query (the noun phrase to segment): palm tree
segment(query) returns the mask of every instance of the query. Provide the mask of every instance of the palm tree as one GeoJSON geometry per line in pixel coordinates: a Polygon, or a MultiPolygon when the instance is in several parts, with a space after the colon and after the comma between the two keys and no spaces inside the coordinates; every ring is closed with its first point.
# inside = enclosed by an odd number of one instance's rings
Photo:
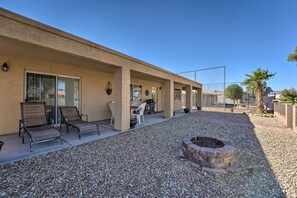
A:
{"type": "Polygon", "coordinates": [[[276,73],[271,73],[267,70],[263,70],[260,68],[259,68],[255,71],[253,71],[252,75],[248,74],[246,74],[246,78],[247,77],[242,83],[242,84],[247,86],[247,89],[255,93],[256,93],[257,99],[257,108],[256,112],[259,113],[263,113],[264,111],[263,93],[264,91],[264,82],[270,79],[275,76],[276,73]]]}
{"type": "Polygon", "coordinates": [[[288,61],[293,61],[297,62],[297,48],[296,46],[294,53],[289,54],[287,58],[288,61]]]}

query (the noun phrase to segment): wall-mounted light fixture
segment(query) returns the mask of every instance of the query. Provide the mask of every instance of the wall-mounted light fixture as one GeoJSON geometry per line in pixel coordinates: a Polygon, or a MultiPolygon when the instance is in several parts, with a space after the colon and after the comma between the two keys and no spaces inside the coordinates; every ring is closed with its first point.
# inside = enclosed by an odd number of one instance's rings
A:
{"type": "Polygon", "coordinates": [[[112,92],[112,85],[109,81],[108,83],[107,81],[105,89],[107,94],[110,95],[112,92]]]}
{"type": "Polygon", "coordinates": [[[6,62],[2,65],[1,70],[4,72],[8,72],[9,68],[6,62]]]}

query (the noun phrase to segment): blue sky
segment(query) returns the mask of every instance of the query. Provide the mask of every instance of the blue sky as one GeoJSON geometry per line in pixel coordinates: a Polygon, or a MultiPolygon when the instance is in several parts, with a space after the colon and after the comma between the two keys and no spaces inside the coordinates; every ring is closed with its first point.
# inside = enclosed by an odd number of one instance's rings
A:
{"type": "MultiPolygon", "coordinates": [[[[226,82],[240,82],[244,80],[245,76],[260,67],[277,73],[274,79],[267,81],[274,91],[292,87],[297,88],[297,68],[296,63],[286,62],[287,55],[292,52],[297,45],[297,0],[282,1],[278,0],[251,0],[247,1],[233,0],[164,0],[160,1],[154,0],[147,1],[135,0],[108,0],[103,1],[93,0],[44,0],[40,1],[34,0],[0,0],[1,7],[62,30],[84,38],[176,73],[191,70],[226,65],[226,82]]],[[[204,83],[223,83],[223,69],[197,73],[197,81],[204,83]]],[[[193,73],[188,73],[187,77],[194,78],[193,73]]]]}

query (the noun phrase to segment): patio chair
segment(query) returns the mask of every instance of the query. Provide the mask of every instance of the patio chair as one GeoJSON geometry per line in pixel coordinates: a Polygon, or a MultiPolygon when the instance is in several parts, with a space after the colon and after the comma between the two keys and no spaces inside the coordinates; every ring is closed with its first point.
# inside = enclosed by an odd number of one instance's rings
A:
{"type": "Polygon", "coordinates": [[[111,115],[111,120],[110,124],[112,125],[114,121],[114,117],[115,107],[115,103],[116,102],[112,101],[108,103],[108,106],[111,112],[112,116],[111,115]]]}
{"type": "Polygon", "coordinates": [[[134,101],[131,106],[134,107],[138,107],[143,103],[140,101],[134,101]]]}
{"type": "Polygon", "coordinates": [[[144,111],[147,103],[145,102],[141,104],[136,110],[132,110],[131,113],[133,116],[137,116],[137,121],[138,119],[139,124],[141,124],[141,117],[143,122],[144,120],[144,111]]]}
{"type": "Polygon", "coordinates": [[[59,107],[61,113],[62,119],[60,127],[60,131],[61,129],[62,124],[66,124],[67,129],[67,133],[69,133],[69,126],[73,126],[72,127],[77,129],[78,133],[79,139],[81,139],[81,134],[91,132],[97,131],[98,133],[98,135],[100,135],[99,126],[100,125],[88,122],[88,116],[83,114],[79,114],[79,112],[76,106],[70,106],[66,107],[59,107]],[[86,116],[87,121],[82,120],[82,116],[86,116]]]}
{"type": "Polygon", "coordinates": [[[21,103],[21,117],[22,129],[21,127],[22,133],[22,140],[24,144],[24,132],[26,132],[30,137],[30,150],[32,153],[32,144],[44,142],[59,139],[61,140],[61,144],[64,142],[61,138],[61,133],[55,128],[47,124],[46,113],[46,106],[44,102],[40,103],[21,103]]]}

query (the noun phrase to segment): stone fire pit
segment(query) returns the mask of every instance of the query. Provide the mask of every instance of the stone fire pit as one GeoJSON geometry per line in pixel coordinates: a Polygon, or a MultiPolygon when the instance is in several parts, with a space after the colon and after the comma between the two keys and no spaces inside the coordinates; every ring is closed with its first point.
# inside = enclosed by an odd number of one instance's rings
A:
{"type": "Polygon", "coordinates": [[[225,168],[232,165],[233,163],[234,154],[234,150],[235,150],[233,146],[230,141],[225,140],[221,140],[216,138],[206,137],[202,137],[199,136],[195,137],[188,137],[183,139],[183,145],[182,149],[185,156],[187,158],[203,167],[214,168],[225,168]]]}

